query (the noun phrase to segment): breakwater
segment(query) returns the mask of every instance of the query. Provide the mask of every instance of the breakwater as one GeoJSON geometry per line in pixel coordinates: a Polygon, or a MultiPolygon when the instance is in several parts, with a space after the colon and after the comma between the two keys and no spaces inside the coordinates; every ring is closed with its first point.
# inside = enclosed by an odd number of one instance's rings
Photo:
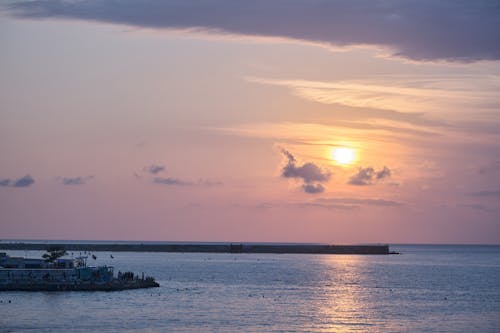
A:
{"type": "Polygon", "coordinates": [[[49,243],[44,243],[12,242],[14,243],[0,243],[0,250],[40,250],[44,251],[52,247],[57,247],[62,248],[68,251],[100,251],[123,252],[171,252],[194,253],[274,253],[283,254],[287,253],[294,254],[349,254],[372,255],[380,255],[391,254],[388,245],[339,245],[317,244],[266,244],[236,243],[201,244],[197,243],[164,243],[160,244],[142,243],[49,243]]]}

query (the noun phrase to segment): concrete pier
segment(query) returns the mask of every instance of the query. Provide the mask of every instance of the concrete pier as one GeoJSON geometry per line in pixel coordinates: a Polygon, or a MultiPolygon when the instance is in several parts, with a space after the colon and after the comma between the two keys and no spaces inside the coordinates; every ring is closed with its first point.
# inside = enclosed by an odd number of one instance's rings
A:
{"type": "Polygon", "coordinates": [[[50,247],[59,247],[63,248],[67,251],[93,251],[132,252],[170,252],[193,253],[276,253],[283,254],[287,253],[294,254],[348,254],[371,255],[382,255],[391,254],[388,245],[338,245],[316,244],[265,244],[261,243],[257,244],[247,243],[215,243],[211,244],[195,243],[112,243],[42,243],[15,242],[11,243],[0,243],[0,250],[46,250],[50,247]]]}

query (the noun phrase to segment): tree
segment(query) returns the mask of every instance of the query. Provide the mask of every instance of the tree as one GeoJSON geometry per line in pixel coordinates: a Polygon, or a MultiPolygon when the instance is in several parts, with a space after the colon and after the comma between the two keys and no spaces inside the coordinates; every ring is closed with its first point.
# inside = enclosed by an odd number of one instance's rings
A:
{"type": "Polygon", "coordinates": [[[53,262],[59,258],[67,254],[66,250],[64,248],[56,246],[51,246],[47,248],[47,253],[43,254],[41,258],[44,258],[46,262],[52,263],[53,262]]]}

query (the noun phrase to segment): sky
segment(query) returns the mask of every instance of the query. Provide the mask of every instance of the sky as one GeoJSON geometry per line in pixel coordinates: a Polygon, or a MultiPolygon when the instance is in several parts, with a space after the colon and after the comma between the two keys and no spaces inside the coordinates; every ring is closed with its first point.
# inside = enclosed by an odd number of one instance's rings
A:
{"type": "Polygon", "coordinates": [[[0,239],[45,239],[331,243],[336,244],[385,243],[473,243],[500,244],[500,5],[498,1],[444,1],[208,0],[204,1],[184,0],[55,0],[5,1],[0,3],[0,239]]]}

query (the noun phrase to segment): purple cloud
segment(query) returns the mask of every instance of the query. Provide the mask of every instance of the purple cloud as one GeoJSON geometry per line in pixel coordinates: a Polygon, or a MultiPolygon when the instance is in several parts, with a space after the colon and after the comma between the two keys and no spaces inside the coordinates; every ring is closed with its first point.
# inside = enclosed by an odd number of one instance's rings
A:
{"type": "Polygon", "coordinates": [[[351,176],[348,183],[352,185],[364,186],[373,184],[374,181],[378,181],[382,180],[391,176],[391,171],[388,167],[384,166],[380,171],[376,171],[373,167],[359,168],[357,173],[355,175],[351,176]]]}
{"type": "Polygon", "coordinates": [[[78,176],[76,177],[68,177],[58,178],[64,186],[65,185],[83,185],[87,183],[88,181],[93,179],[95,177],[93,176],[78,176]]]}
{"type": "Polygon", "coordinates": [[[210,0],[201,1],[187,0],[123,0],[118,3],[105,0],[64,1],[60,0],[34,0],[5,5],[13,16],[31,18],[68,18],[106,22],[153,28],[194,29],[256,36],[282,37],[333,45],[374,45],[390,48],[394,55],[416,60],[436,60],[440,59],[463,62],[500,59],[500,44],[497,39],[500,28],[500,2],[484,0],[467,1],[445,0],[419,0],[397,1],[368,0],[364,1],[336,0],[329,1],[317,0],[258,0],[254,1],[210,0]]]}
{"type": "Polygon", "coordinates": [[[309,162],[304,163],[302,166],[297,166],[295,157],[288,151],[283,149],[282,152],[286,157],[288,161],[286,165],[283,167],[281,176],[285,178],[297,178],[302,179],[303,183],[302,188],[306,193],[314,194],[324,192],[324,187],[320,182],[325,182],[329,180],[331,176],[330,172],[326,170],[324,171],[313,163],[309,162]],[[312,183],[316,182],[316,184],[312,183]]]}
{"type": "Polygon", "coordinates": [[[19,188],[24,187],[28,187],[34,184],[35,182],[34,178],[29,175],[25,175],[25,176],[20,178],[11,180],[12,179],[4,179],[0,180],[0,186],[7,187],[7,186],[11,187],[15,187],[19,188]]]}
{"type": "Polygon", "coordinates": [[[305,184],[302,186],[303,190],[307,193],[313,194],[320,193],[324,192],[324,186],[321,184],[319,183],[315,185],[313,184],[305,184]]]}
{"type": "Polygon", "coordinates": [[[286,178],[301,178],[306,183],[310,183],[315,181],[320,182],[328,181],[330,177],[330,173],[327,171],[322,171],[318,166],[313,163],[309,162],[306,163],[301,166],[296,166],[296,161],[292,154],[285,150],[283,152],[287,158],[288,162],[283,168],[282,172],[282,176],[286,178]]]}
{"type": "Polygon", "coordinates": [[[165,171],[166,167],[163,165],[158,165],[152,164],[152,165],[145,167],[144,166],[144,171],[148,172],[148,173],[156,175],[157,174],[161,172],[165,171]]]}
{"type": "Polygon", "coordinates": [[[470,196],[481,197],[487,197],[500,198],[500,190],[485,190],[483,191],[473,192],[469,194],[470,196]]]}
{"type": "Polygon", "coordinates": [[[153,180],[154,183],[164,185],[184,186],[191,186],[195,184],[191,182],[178,179],[169,177],[167,178],[159,177],[155,177],[153,180]]]}

